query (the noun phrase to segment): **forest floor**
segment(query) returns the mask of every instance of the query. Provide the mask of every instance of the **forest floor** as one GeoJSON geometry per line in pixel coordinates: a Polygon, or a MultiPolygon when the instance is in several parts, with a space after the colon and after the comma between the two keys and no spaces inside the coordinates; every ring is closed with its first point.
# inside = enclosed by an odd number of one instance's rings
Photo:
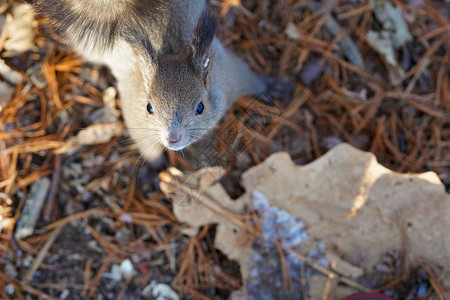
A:
{"type": "MultiPolygon", "coordinates": [[[[142,159],[122,125],[119,97],[114,90],[114,79],[106,68],[87,64],[56,36],[42,31],[39,26],[44,20],[30,21],[27,13],[16,10],[23,1],[0,1],[0,30],[0,299],[147,299],[157,284],[167,284],[185,299],[225,299],[242,285],[238,266],[213,247],[215,226],[206,226],[195,236],[183,235],[184,224],[175,217],[171,201],[160,191],[158,174],[171,165],[185,171],[198,169],[199,165],[192,162],[199,150],[166,153],[161,167],[153,168],[142,159]],[[26,202],[31,196],[44,199],[30,233],[18,238],[18,225],[26,202]],[[84,128],[95,128],[103,140],[78,144],[74,139],[84,128]],[[198,272],[182,267],[194,261],[198,272]]],[[[222,182],[233,199],[243,194],[239,175],[277,151],[287,151],[295,163],[301,165],[314,161],[336,145],[346,142],[359,149],[372,152],[381,164],[399,173],[435,171],[448,190],[450,182],[450,1],[392,0],[373,8],[374,1],[358,0],[328,1],[238,1],[224,0],[220,3],[222,15],[219,30],[220,38],[260,74],[288,78],[296,84],[290,101],[276,99],[272,107],[244,96],[230,109],[207,141],[213,150],[207,154],[208,165],[220,165],[228,171],[222,182]]],[[[410,276],[398,264],[402,257],[396,257],[392,263],[396,267],[380,286],[398,299],[444,297],[437,277],[433,277],[424,266],[410,276]],[[425,293],[419,293],[426,281],[425,293]]]]}

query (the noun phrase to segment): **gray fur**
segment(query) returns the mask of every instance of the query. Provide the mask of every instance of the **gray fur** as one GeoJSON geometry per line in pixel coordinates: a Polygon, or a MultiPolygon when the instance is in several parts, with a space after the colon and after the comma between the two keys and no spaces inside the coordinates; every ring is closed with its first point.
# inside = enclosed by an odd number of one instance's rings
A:
{"type": "Polygon", "coordinates": [[[215,29],[215,15],[211,8],[206,5],[204,0],[100,0],[101,4],[92,4],[94,0],[43,0],[36,3],[39,12],[50,17],[56,29],[67,36],[76,50],[88,59],[109,65],[118,82],[124,119],[131,134],[144,156],[150,160],[155,160],[161,152],[161,145],[172,150],[180,150],[203,137],[220,119],[231,104],[241,95],[258,94],[266,89],[266,84],[261,78],[252,72],[244,62],[224,47],[214,35],[215,29]],[[168,135],[175,135],[182,137],[176,144],[169,144],[168,135]],[[204,105],[204,110],[201,115],[196,113],[196,107],[201,101],[204,105]],[[155,113],[149,114],[146,108],[150,102],[155,113]]]}

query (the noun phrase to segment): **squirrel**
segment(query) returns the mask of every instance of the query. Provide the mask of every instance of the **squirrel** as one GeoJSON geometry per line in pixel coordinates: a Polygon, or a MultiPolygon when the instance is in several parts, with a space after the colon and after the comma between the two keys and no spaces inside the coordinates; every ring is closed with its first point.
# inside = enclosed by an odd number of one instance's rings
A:
{"type": "Polygon", "coordinates": [[[32,3],[38,13],[50,20],[50,26],[59,34],[66,38],[75,50],[89,60],[106,64],[116,78],[125,124],[143,156],[151,162],[159,158],[164,148],[175,151],[180,150],[201,139],[209,130],[213,128],[236,99],[243,95],[257,95],[268,90],[269,81],[251,70],[247,64],[228,49],[224,47],[216,36],[217,15],[205,0],[40,0],[32,3]]]}

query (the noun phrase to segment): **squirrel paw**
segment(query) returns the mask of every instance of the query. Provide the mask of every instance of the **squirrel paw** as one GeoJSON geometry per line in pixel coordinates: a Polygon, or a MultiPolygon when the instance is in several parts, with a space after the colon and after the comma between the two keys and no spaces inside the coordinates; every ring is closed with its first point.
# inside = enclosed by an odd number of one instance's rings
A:
{"type": "Polygon", "coordinates": [[[267,86],[266,91],[261,94],[258,98],[262,101],[270,105],[274,105],[274,99],[278,99],[284,102],[289,101],[292,97],[293,92],[295,88],[295,84],[291,78],[285,77],[269,77],[265,79],[267,86]]]}

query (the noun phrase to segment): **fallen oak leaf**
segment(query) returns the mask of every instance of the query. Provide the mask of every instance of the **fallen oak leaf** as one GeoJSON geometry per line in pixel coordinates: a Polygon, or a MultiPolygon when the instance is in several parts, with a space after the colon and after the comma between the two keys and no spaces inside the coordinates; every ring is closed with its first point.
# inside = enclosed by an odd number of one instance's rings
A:
{"type": "MultiPolygon", "coordinates": [[[[195,234],[200,226],[210,224],[218,224],[216,228],[215,246],[231,259],[237,260],[241,265],[242,278],[246,287],[249,282],[254,249],[239,246],[254,235],[248,234],[252,228],[244,221],[245,206],[251,206],[255,191],[262,193],[269,201],[270,206],[287,212],[297,219],[306,221],[308,237],[307,244],[317,240],[324,244],[326,248],[337,248],[341,254],[353,261],[364,252],[366,259],[358,260],[358,265],[349,264],[341,258],[331,267],[345,276],[336,276],[337,280],[362,291],[369,290],[350,280],[361,275],[361,270],[374,270],[381,256],[388,251],[402,249],[402,231],[398,226],[400,221],[408,240],[407,254],[412,266],[420,256],[440,263],[447,275],[450,270],[448,250],[450,242],[447,232],[450,231],[450,198],[436,174],[431,172],[420,174],[397,174],[379,164],[373,154],[358,150],[347,144],[341,144],[317,160],[305,166],[296,166],[287,153],[275,153],[263,163],[252,168],[243,174],[242,182],[247,193],[233,202],[216,181],[209,187],[205,187],[199,201],[193,206],[186,208],[174,207],[176,217],[192,227],[190,234],[195,234]],[[236,218],[230,218],[234,213],[236,218]]],[[[344,290],[337,286],[333,292],[341,295],[344,290]]],[[[183,185],[180,193],[187,192],[183,185]]]]}

